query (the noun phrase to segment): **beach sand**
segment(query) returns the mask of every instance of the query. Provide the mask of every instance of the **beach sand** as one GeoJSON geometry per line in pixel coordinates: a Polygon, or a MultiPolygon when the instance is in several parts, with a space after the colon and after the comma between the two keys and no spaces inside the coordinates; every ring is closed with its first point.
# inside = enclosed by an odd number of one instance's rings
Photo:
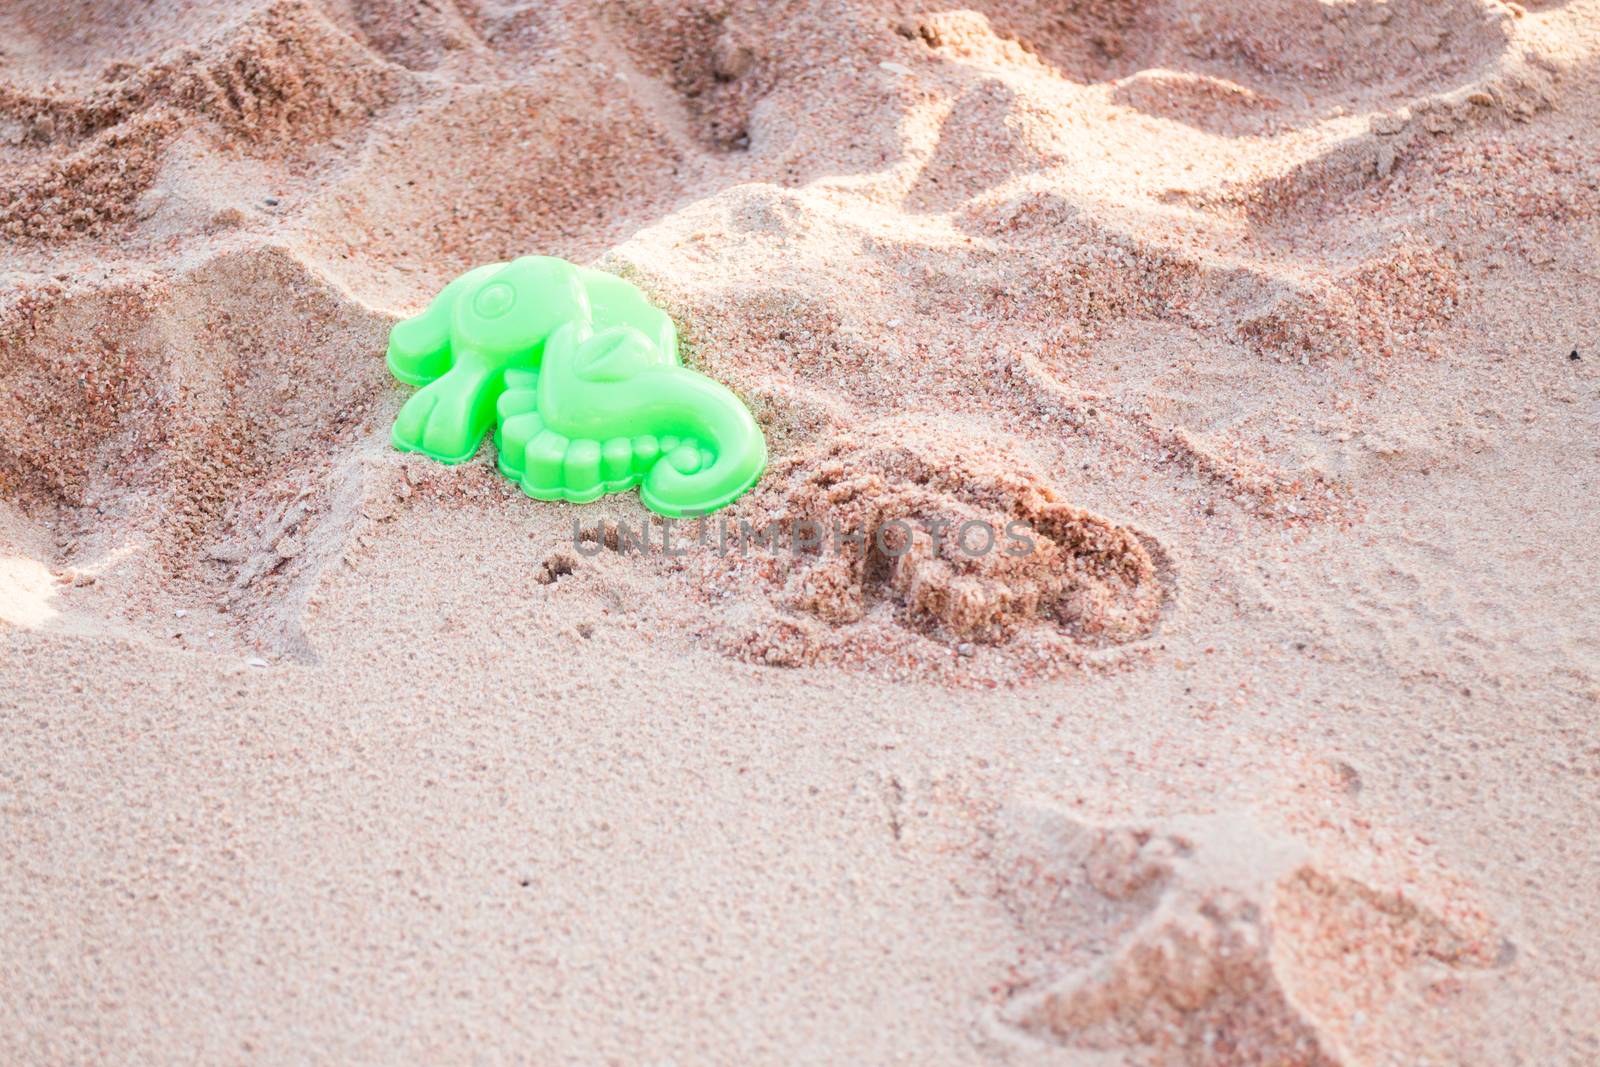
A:
{"type": "Polygon", "coordinates": [[[1600,0],[963,0],[491,2],[487,0],[12,0],[0,6],[0,1061],[10,1064],[265,1063],[1588,1065],[1600,1057],[1600,0]],[[684,360],[738,392],[768,434],[769,472],[723,519],[788,535],[814,521],[842,534],[816,551],[723,545],[681,523],[671,552],[627,550],[649,515],[630,492],[586,506],[533,502],[494,470],[493,444],[457,467],[391,449],[388,428],[409,393],[384,368],[386,330],[468,266],[524,254],[553,254],[630,277],[679,323],[684,360]],[[969,553],[925,529],[1017,525],[1036,551],[969,553]],[[860,549],[900,521],[922,531],[899,556],[860,549]]]}

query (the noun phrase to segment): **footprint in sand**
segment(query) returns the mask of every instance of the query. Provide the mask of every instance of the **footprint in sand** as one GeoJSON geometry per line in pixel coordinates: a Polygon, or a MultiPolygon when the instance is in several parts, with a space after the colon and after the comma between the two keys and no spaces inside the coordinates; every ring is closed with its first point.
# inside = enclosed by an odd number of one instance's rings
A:
{"type": "Polygon", "coordinates": [[[1320,1067],[1369,1062],[1388,1030],[1430,1024],[1412,1006],[1420,996],[1435,1005],[1473,995],[1472,975],[1503,966],[1514,954],[1487,916],[1441,885],[1438,908],[1325,869],[1300,842],[1263,831],[1248,818],[1231,815],[1177,817],[1159,825],[1103,826],[1082,822],[1053,807],[1025,804],[1004,811],[992,838],[995,895],[1043,955],[1036,974],[1000,1005],[994,1019],[999,1034],[1013,1033],[1078,1050],[1142,1050],[1166,1061],[1194,1064],[1258,1063],[1320,1067]]]}

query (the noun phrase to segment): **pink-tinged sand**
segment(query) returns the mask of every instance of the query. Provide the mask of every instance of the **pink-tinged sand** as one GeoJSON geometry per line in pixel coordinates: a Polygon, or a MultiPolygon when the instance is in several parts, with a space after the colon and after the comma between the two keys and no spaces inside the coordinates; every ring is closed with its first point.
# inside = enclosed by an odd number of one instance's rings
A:
{"type": "Polygon", "coordinates": [[[1234,0],[710,3],[76,2],[12,0],[0,22],[0,1064],[261,1063],[1584,1065],[1600,1062],[1600,221],[1600,2],[1234,0]],[[532,502],[494,471],[493,445],[456,468],[392,451],[387,429],[407,393],[383,368],[385,332],[463,268],[524,253],[556,254],[628,275],[679,322],[686,361],[736,389],[765,427],[773,462],[760,486],[722,515],[731,529],[838,529],[822,552],[730,551],[680,525],[674,555],[624,551],[648,516],[632,493],[584,507],[532,502]],[[894,523],[1019,525],[1037,552],[972,555],[922,535],[898,556],[869,547],[894,523]]]}

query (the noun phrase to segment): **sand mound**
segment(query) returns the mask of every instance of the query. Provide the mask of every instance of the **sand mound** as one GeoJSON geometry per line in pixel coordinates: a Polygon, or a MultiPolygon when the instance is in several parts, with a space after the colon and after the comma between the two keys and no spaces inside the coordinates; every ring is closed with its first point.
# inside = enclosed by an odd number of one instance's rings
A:
{"type": "Polygon", "coordinates": [[[892,419],[814,441],[773,462],[758,487],[734,508],[702,522],[650,523],[612,507],[608,517],[571,519],[578,543],[544,558],[539,573],[556,578],[593,567],[582,558],[608,551],[678,578],[697,632],[734,659],[769,666],[835,665],[855,670],[958,679],[968,684],[1013,685],[1077,668],[1122,662],[1119,647],[1140,647],[1154,632],[1176,582],[1170,561],[1153,538],[1069,503],[1066,492],[1020,457],[1020,450],[997,436],[975,439],[945,420],[892,419]]]}
{"type": "MultiPolygon", "coordinates": [[[[372,289],[371,266],[398,264],[408,271],[469,268],[479,262],[505,260],[535,249],[584,262],[643,222],[640,214],[676,192],[686,153],[646,107],[613,81],[590,71],[539,84],[466,89],[378,137],[360,161],[309,213],[308,252],[350,279],[359,290],[372,289]],[[462,207],[460,190],[475,189],[470,215],[462,207]],[[574,90],[575,78],[594,87],[596,100],[574,90]],[[370,266],[361,272],[347,269],[350,260],[370,266]]],[[[418,279],[407,278],[405,284],[414,291],[418,279]]]]}
{"type": "MultiPolygon", "coordinates": [[[[371,435],[369,420],[387,377],[370,353],[380,349],[386,323],[352,305],[282,251],[264,250],[220,257],[183,276],[127,288],[51,295],[47,290],[7,309],[11,328],[0,351],[12,388],[0,425],[6,444],[0,463],[8,493],[54,530],[59,566],[70,578],[90,578],[96,585],[81,607],[149,622],[174,606],[214,599],[239,622],[269,611],[271,578],[308,550],[315,520],[341,491],[329,478],[356,437],[371,435]]],[[[323,532],[312,555],[335,552],[340,536],[323,532]]],[[[294,628],[292,612],[271,626],[294,628]]]]}
{"type": "Polygon", "coordinates": [[[826,446],[774,464],[742,515],[753,529],[772,532],[781,545],[802,546],[800,552],[779,553],[765,572],[778,603],[835,625],[860,623],[874,606],[884,605],[901,624],[944,643],[1008,641],[1022,628],[1042,624],[1085,646],[1116,644],[1144,637],[1154,624],[1163,596],[1155,562],[1135,533],[1068,504],[1056,489],[993,442],[964,442],[948,428],[901,423],[883,425],[829,442],[826,446]]]}
{"type": "Polygon", "coordinates": [[[136,199],[154,179],[166,141],[199,123],[214,128],[221,142],[258,151],[270,141],[274,153],[329,137],[365,119],[395,91],[396,83],[381,64],[307,2],[285,0],[256,10],[198,44],[175,46],[139,63],[117,62],[93,77],[26,89],[0,84],[0,115],[19,125],[22,166],[0,186],[0,233],[21,240],[55,239],[93,232],[129,219],[136,199]]]}
{"type": "Polygon", "coordinates": [[[1489,0],[1453,0],[1449,3],[1377,1],[1329,5],[1310,0],[1276,0],[1246,7],[1209,0],[1167,0],[1150,4],[1124,0],[1064,5],[1026,1],[1006,4],[974,3],[964,11],[930,12],[903,20],[900,32],[932,49],[969,62],[1042,66],[1060,77],[1078,83],[1112,82],[1164,69],[1249,85],[1250,89],[1306,106],[1309,86],[1322,98],[1417,95],[1490,65],[1506,47],[1513,11],[1489,0]]]}
{"type": "Polygon", "coordinates": [[[1067,5],[1027,0],[1019,4],[975,3],[963,11],[931,12],[909,18],[900,24],[901,33],[963,60],[1028,62],[1035,56],[1057,74],[1078,81],[1099,80],[1128,49],[1127,35],[1148,12],[1138,0],[1113,0],[1067,5]]]}
{"type": "Polygon", "coordinates": [[[1458,269],[1447,255],[1430,249],[1396,247],[1333,278],[1313,280],[1302,286],[1268,288],[1260,307],[1244,309],[1235,328],[1240,337],[1269,355],[1304,360],[1335,358],[1426,358],[1440,354],[1434,338],[1450,321],[1461,299],[1458,269]]]}
{"type": "Polygon", "coordinates": [[[783,13],[748,8],[741,10],[729,4],[688,4],[626,0],[607,11],[612,33],[641,71],[666,83],[680,97],[690,126],[703,143],[719,152],[749,149],[752,110],[769,89],[777,75],[773,65],[771,23],[784,21],[783,13]]]}

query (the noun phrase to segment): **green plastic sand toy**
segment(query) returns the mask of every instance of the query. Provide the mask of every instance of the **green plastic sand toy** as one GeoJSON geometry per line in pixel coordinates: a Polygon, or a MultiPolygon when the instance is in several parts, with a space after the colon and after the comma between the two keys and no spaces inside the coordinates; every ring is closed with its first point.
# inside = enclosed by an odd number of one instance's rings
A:
{"type": "Polygon", "coordinates": [[[679,364],[675,326],[635,286],[620,278],[550,257],[526,257],[473,269],[450,282],[421,314],[393,326],[386,361],[397,379],[422,388],[402,406],[391,435],[394,446],[452,464],[469,459],[493,424],[501,471],[537,499],[584,502],[638,485],[646,507],[672,517],[707,514],[737,499],[759,479],[767,460],[764,436],[744,405],[724,386],[679,364]]]}
{"type": "Polygon", "coordinates": [[[754,484],[765,467],[765,440],[747,409],[732,392],[713,380],[672,362],[644,333],[630,326],[615,326],[597,332],[583,323],[562,327],[548,342],[540,371],[508,371],[508,388],[498,402],[499,469],[535,498],[584,502],[640,484],[643,504],[661,514],[674,517],[706,514],[734,501],[754,484]]]}

